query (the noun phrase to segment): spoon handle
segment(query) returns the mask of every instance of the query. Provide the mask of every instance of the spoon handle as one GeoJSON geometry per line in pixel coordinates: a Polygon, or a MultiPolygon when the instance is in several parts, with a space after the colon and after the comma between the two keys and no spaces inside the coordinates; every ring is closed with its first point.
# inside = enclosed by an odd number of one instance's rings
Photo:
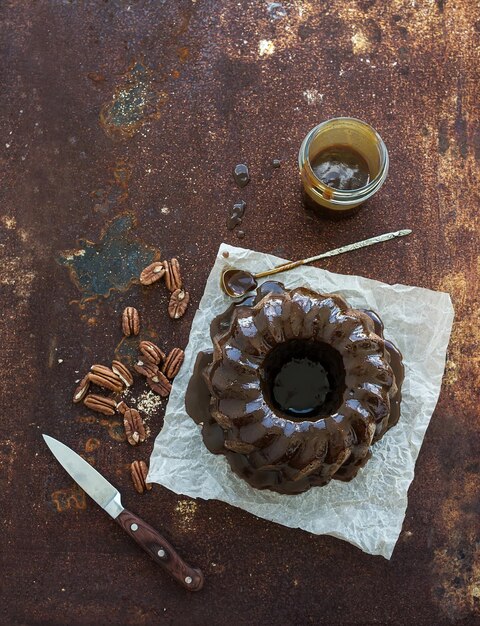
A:
{"type": "Polygon", "coordinates": [[[305,260],[298,260],[300,261],[290,262],[256,274],[254,276],[255,279],[263,278],[263,277],[286,271],[305,264],[305,260]]]}
{"type": "Polygon", "coordinates": [[[413,230],[407,229],[387,233],[361,241],[346,245],[306,259],[304,259],[303,264],[307,264],[318,260],[348,252],[393,239],[411,234],[413,230]]]}
{"type": "Polygon", "coordinates": [[[411,234],[413,230],[407,229],[391,232],[340,247],[315,256],[310,257],[302,260],[286,263],[269,270],[254,275],[256,279],[292,269],[301,265],[308,264],[321,259],[338,255],[389,240],[411,234]]]}

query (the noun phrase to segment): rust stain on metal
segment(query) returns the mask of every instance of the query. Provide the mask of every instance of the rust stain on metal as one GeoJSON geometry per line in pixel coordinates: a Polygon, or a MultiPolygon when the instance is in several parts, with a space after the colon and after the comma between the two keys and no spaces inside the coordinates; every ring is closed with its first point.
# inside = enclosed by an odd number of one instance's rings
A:
{"type": "Polygon", "coordinates": [[[98,422],[98,418],[97,418],[92,415],[87,415],[89,416],[81,416],[76,418],[79,423],[86,424],[94,424],[98,422]]]}
{"type": "Polygon", "coordinates": [[[271,56],[280,54],[285,50],[298,45],[301,33],[310,29],[314,32],[319,30],[321,17],[317,15],[313,2],[295,2],[284,3],[284,14],[277,20],[269,9],[269,2],[261,5],[226,3],[222,8],[219,15],[219,20],[223,30],[228,33],[234,30],[237,37],[227,36],[222,39],[222,48],[230,58],[254,61],[265,61],[271,56]]]}
{"type": "Polygon", "coordinates": [[[187,46],[183,46],[178,49],[177,53],[179,60],[181,64],[186,63],[190,55],[190,52],[188,47],[187,46]]]}
{"type": "Polygon", "coordinates": [[[100,123],[106,134],[112,139],[124,139],[131,138],[147,121],[159,118],[161,108],[167,100],[167,93],[157,91],[154,87],[153,73],[147,66],[143,59],[134,59],[130,64],[115,91],[110,101],[104,104],[100,112],[100,123]]]}
{"type": "Polygon", "coordinates": [[[88,453],[92,452],[98,448],[101,445],[99,440],[97,438],[91,437],[86,441],[85,446],[85,451],[88,453]]]}
{"type": "Polygon", "coordinates": [[[100,83],[105,81],[106,79],[105,75],[101,73],[92,71],[92,72],[87,73],[87,77],[92,81],[95,83],[100,83]]]}
{"type": "Polygon", "coordinates": [[[74,250],[62,252],[57,258],[58,262],[69,269],[71,279],[82,294],[82,303],[98,297],[108,298],[113,291],[126,291],[134,283],[140,282],[138,278],[142,269],[154,261],[160,259],[160,254],[158,250],[143,243],[133,235],[132,231],[136,225],[136,219],[132,214],[126,213],[115,218],[103,231],[97,243],[86,240],[79,240],[79,248],[74,250]]]}
{"type": "Polygon", "coordinates": [[[145,326],[141,326],[140,333],[138,336],[131,336],[127,337],[123,336],[117,345],[114,350],[114,355],[115,359],[126,362],[127,364],[132,365],[139,359],[139,351],[138,346],[141,341],[155,341],[158,337],[158,332],[150,328],[146,328],[145,326]]]}
{"type": "Polygon", "coordinates": [[[433,568],[435,584],[433,590],[434,599],[452,622],[476,615],[480,618],[480,547],[479,528],[480,502],[478,486],[480,463],[465,466],[461,474],[461,482],[456,482],[448,497],[443,503],[440,513],[442,523],[438,528],[439,540],[434,552],[433,568]]]}
{"type": "Polygon", "coordinates": [[[94,207],[94,211],[104,214],[106,214],[112,209],[117,208],[127,200],[129,194],[128,187],[132,172],[130,164],[125,159],[119,159],[110,170],[111,174],[111,178],[107,182],[105,187],[90,193],[95,202],[94,207]]]}
{"type": "Polygon", "coordinates": [[[87,508],[85,492],[74,482],[71,487],[54,491],[51,495],[51,499],[55,506],[57,512],[62,513],[72,509],[83,510],[87,508]]]}
{"type": "Polygon", "coordinates": [[[478,263],[472,267],[444,274],[439,284],[439,288],[450,293],[456,314],[449,346],[448,357],[444,381],[448,385],[453,396],[462,403],[463,408],[475,410],[478,403],[477,395],[465,395],[464,390],[455,383],[468,376],[473,389],[480,389],[480,356],[478,349],[480,342],[480,295],[479,291],[480,277],[480,267],[478,263]]]}
{"type": "MultiPolygon", "coordinates": [[[[122,442],[126,441],[126,437],[124,431],[123,420],[115,418],[106,419],[104,418],[98,418],[92,415],[84,415],[76,418],[76,421],[82,424],[98,425],[106,429],[108,435],[113,441],[122,442]]],[[[85,452],[92,452],[100,446],[100,441],[96,438],[90,438],[85,445],[85,452]]]]}
{"type": "Polygon", "coordinates": [[[107,432],[111,439],[118,442],[122,442],[126,441],[126,436],[124,430],[123,421],[116,419],[107,420],[103,419],[98,423],[102,426],[106,428],[107,432]]]}

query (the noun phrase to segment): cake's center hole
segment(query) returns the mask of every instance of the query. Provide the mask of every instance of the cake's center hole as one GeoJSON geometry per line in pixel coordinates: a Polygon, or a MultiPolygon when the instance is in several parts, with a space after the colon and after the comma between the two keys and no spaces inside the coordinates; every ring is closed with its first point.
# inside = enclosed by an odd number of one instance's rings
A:
{"type": "Polygon", "coordinates": [[[306,419],[318,418],[335,412],[340,406],[345,388],[345,372],[342,358],[339,352],[326,343],[309,340],[298,339],[279,344],[268,353],[262,366],[262,384],[264,396],[268,404],[277,412],[285,413],[289,418],[306,419]]]}

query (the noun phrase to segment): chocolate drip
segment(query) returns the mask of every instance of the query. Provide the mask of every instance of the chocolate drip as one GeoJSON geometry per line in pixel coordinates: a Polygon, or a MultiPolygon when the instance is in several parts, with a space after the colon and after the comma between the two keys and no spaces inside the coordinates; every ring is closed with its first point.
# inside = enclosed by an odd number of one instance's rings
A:
{"type": "Polygon", "coordinates": [[[205,351],[198,354],[190,381],[187,390],[185,399],[186,411],[197,424],[201,424],[208,423],[211,418],[209,407],[210,403],[210,393],[205,379],[203,373],[207,366],[211,364],[213,357],[213,351],[205,351]]]}
{"type": "Polygon", "coordinates": [[[245,187],[250,181],[250,176],[248,166],[245,164],[241,163],[236,165],[233,172],[233,176],[236,184],[241,188],[245,187]]]}
{"type": "Polygon", "coordinates": [[[236,226],[241,224],[243,220],[244,215],[246,206],[246,201],[240,200],[234,204],[227,217],[227,228],[232,231],[236,226]]]}
{"type": "MultiPolygon", "coordinates": [[[[397,391],[390,399],[390,411],[387,425],[381,431],[376,433],[374,438],[374,442],[380,439],[387,430],[396,425],[400,417],[400,407],[402,396],[401,390],[405,375],[405,369],[403,363],[403,357],[399,349],[391,342],[385,339],[385,348],[389,356],[389,362],[394,374],[395,380],[397,387],[397,391]]],[[[374,324],[375,333],[383,338],[384,325],[378,314],[370,310],[363,310],[364,313],[368,315],[374,324]]]]}
{"type": "Polygon", "coordinates": [[[385,347],[390,356],[390,365],[393,371],[398,390],[397,392],[390,401],[390,413],[387,427],[384,432],[390,428],[396,425],[400,417],[400,408],[402,397],[401,390],[405,375],[405,370],[403,362],[403,357],[399,349],[394,344],[387,340],[385,340],[385,347]]]}

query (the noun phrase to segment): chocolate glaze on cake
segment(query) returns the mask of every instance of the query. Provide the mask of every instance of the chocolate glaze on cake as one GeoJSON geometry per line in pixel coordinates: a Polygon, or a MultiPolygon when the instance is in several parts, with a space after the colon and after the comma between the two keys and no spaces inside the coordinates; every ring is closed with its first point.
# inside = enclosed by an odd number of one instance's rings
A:
{"type": "Polygon", "coordinates": [[[370,445],[379,440],[388,429],[396,424],[400,416],[401,386],[404,376],[402,355],[394,345],[383,338],[383,324],[375,312],[350,309],[344,299],[337,295],[320,294],[305,288],[287,290],[280,282],[266,281],[258,288],[257,294],[232,305],[211,323],[212,351],[199,353],[186,394],[186,411],[201,426],[205,445],[212,453],[225,455],[234,472],[254,487],[289,494],[300,493],[315,485],[325,485],[333,478],[345,481],[351,480],[371,456],[370,445]]]}

